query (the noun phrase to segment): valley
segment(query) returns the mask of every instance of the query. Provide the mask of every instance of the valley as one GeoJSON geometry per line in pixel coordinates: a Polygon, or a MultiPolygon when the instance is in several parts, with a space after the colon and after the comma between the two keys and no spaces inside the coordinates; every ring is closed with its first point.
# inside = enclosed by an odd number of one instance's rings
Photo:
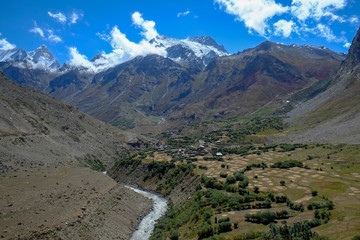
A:
{"type": "Polygon", "coordinates": [[[145,216],[154,208],[153,201],[132,190],[129,186],[160,194],[167,200],[168,209],[164,217],[158,220],[150,239],[192,239],[227,240],[254,239],[355,240],[360,238],[360,152],[359,109],[360,28],[347,55],[334,52],[324,47],[288,45],[266,41],[253,48],[230,54],[210,37],[178,39],[158,35],[148,42],[166,51],[167,56],[152,54],[138,56],[120,64],[104,65],[107,54],[100,54],[94,57],[89,68],[65,64],[61,67],[45,45],[28,53],[18,47],[0,51],[0,78],[0,192],[0,237],[6,239],[129,239],[145,216]]]}

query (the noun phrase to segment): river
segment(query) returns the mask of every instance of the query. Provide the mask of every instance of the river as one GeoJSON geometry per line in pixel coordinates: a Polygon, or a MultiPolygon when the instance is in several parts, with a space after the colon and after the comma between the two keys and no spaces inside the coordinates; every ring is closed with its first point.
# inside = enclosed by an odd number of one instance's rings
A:
{"type": "Polygon", "coordinates": [[[138,227],[131,237],[130,240],[148,240],[150,237],[154,229],[156,223],[158,219],[160,219],[166,213],[167,209],[167,200],[155,194],[142,190],[128,186],[125,186],[128,188],[152,200],[153,204],[153,207],[151,211],[143,218],[138,227]]]}

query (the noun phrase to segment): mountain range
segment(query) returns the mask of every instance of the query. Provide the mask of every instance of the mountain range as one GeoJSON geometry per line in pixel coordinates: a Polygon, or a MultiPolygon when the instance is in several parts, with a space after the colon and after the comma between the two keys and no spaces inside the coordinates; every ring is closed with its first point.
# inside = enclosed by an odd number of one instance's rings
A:
{"type": "MultiPolygon", "coordinates": [[[[153,40],[153,44],[166,48],[168,56],[153,55],[139,56],[125,62],[97,71],[65,64],[61,67],[45,45],[29,53],[19,49],[12,49],[0,52],[1,60],[0,69],[7,77],[0,73],[0,162],[1,190],[7,194],[0,198],[2,234],[4,238],[37,239],[61,236],[65,239],[83,237],[88,239],[92,237],[128,238],[134,229],[135,224],[150,208],[149,202],[114,182],[109,176],[83,167],[90,167],[98,171],[103,171],[115,163],[114,157],[121,157],[126,170],[119,178],[137,171],[129,163],[133,153],[140,149],[154,149],[160,145],[155,140],[111,126],[106,123],[123,128],[134,128],[133,132],[154,133],[171,129],[180,131],[198,121],[225,124],[227,120],[239,121],[239,117],[271,109],[270,116],[283,117],[288,124],[286,131],[269,135],[272,141],[283,142],[349,143],[358,144],[360,140],[360,98],[360,32],[359,28],[347,55],[334,52],[324,47],[287,45],[267,41],[253,48],[230,55],[209,36],[183,40],[172,39],[162,36],[153,40]]],[[[190,189],[189,184],[179,187],[179,192],[190,189]]],[[[100,61],[103,55],[94,57],[93,62],[100,61]]],[[[341,169],[345,167],[345,163],[339,158],[341,169]]],[[[143,150],[140,155],[147,160],[143,150]]],[[[138,164],[143,159],[134,159],[138,164]]],[[[316,184],[323,180],[317,177],[316,184]]],[[[284,148],[292,144],[283,144],[284,148]]]]}
{"type": "MultiPolygon", "coordinates": [[[[27,53],[19,48],[0,53],[3,57],[0,68],[6,76],[21,84],[35,87],[76,106],[81,110],[103,121],[126,128],[141,127],[143,130],[147,126],[165,129],[177,126],[181,123],[185,125],[197,120],[231,117],[252,112],[263,106],[274,106],[284,101],[292,94],[317,82],[326,82],[345,58],[344,54],[334,52],[324,47],[285,45],[267,41],[254,48],[245,50],[235,54],[229,55],[223,46],[219,45],[211,37],[198,37],[180,40],[161,36],[150,40],[155,46],[166,48],[167,57],[156,55],[139,56],[129,61],[97,71],[67,64],[60,67],[47,48],[43,46],[32,52],[27,53]]],[[[99,54],[92,59],[94,66],[98,66],[104,56],[99,54]]]]}
{"type": "Polygon", "coordinates": [[[292,134],[287,140],[309,142],[315,142],[350,143],[354,144],[359,143],[360,139],[359,122],[360,124],[360,99],[359,99],[360,85],[360,27],[352,42],[348,55],[332,78],[326,90],[314,97],[295,106],[293,110],[289,112],[287,121],[293,125],[297,126],[300,130],[292,134]]]}

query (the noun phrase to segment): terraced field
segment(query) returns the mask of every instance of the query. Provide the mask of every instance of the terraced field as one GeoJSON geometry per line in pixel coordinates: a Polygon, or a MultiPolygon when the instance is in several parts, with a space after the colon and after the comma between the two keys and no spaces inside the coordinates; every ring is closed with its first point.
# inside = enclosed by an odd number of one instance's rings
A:
{"type": "MultiPolygon", "coordinates": [[[[225,234],[226,239],[250,232],[268,232],[269,226],[245,221],[245,215],[259,212],[289,210],[291,216],[287,219],[276,222],[278,226],[290,225],[301,221],[314,219],[314,210],[309,207],[312,203],[325,200],[334,202],[334,208],[330,212],[330,219],[312,230],[321,236],[327,236],[331,239],[351,239],[360,232],[360,146],[348,145],[305,145],[292,151],[283,151],[279,147],[265,151],[259,151],[259,146],[247,155],[227,154],[215,160],[210,154],[191,158],[192,163],[197,166],[194,170],[195,174],[217,179],[217,181],[226,185],[226,176],[231,176],[240,171],[247,168],[244,174],[249,180],[247,189],[256,196],[265,196],[270,193],[279,196],[285,195],[293,204],[300,204],[304,205],[304,211],[291,211],[286,203],[272,203],[272,207],[268,209],[261,208],[257,209],[233,210],[227,211],[216,209],[213,219],[229,218],[231,223],[238,223],[238,227],[225,234]],[[290,159],[302,162],[304,167],[294,167],[286,169],[272,168],[276,162],[282,162],[290,159]],[[267,167],[261,168],[248,166],[265,163],[267,167]]],[[[163,152],[155,154],[154,160],[160,159],[164,160],[170,157],[163,152]]],[[[227,192],[223,189],[224,193],[231,195],[240,195],[236,193],[227,192]]],[[[187,227],[183,227],[182,231],[186,232],[187,227]]]]}

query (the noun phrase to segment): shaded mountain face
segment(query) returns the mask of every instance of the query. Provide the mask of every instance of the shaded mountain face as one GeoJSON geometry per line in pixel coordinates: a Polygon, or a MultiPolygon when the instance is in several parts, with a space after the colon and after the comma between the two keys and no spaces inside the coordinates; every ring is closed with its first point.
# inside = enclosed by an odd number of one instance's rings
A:
{"type": "Polygon", "coordinates": [[[296,125],[301,125],[308,130],[291,137],[292,141],[316,142],[354,143],[360,143],[360,83],[360,27],[357,33],[353,40],[347,57],[331,80],[328,89],[317,96],[296,106],[295,109],[290,112],[288,121],[296,125]]]}
{"type": "Polygon", "coordinates": [[[188,69],[177,63],[169,59],[156,55],[150,55],[145,57],[138,57],[130,61],[117,66],[106,71],[95,75],[90,85],[85,89],[72,97],[70,103],[74,104],[84,111],[106,122],[113,122],[118,120],[131,119],[139,123],[144,121],[148,116],[161,117],[169,112],[173,111],[177,106],[192,90],[192,84],[196,80],[192,77],[200,71],[188,69]]]}

